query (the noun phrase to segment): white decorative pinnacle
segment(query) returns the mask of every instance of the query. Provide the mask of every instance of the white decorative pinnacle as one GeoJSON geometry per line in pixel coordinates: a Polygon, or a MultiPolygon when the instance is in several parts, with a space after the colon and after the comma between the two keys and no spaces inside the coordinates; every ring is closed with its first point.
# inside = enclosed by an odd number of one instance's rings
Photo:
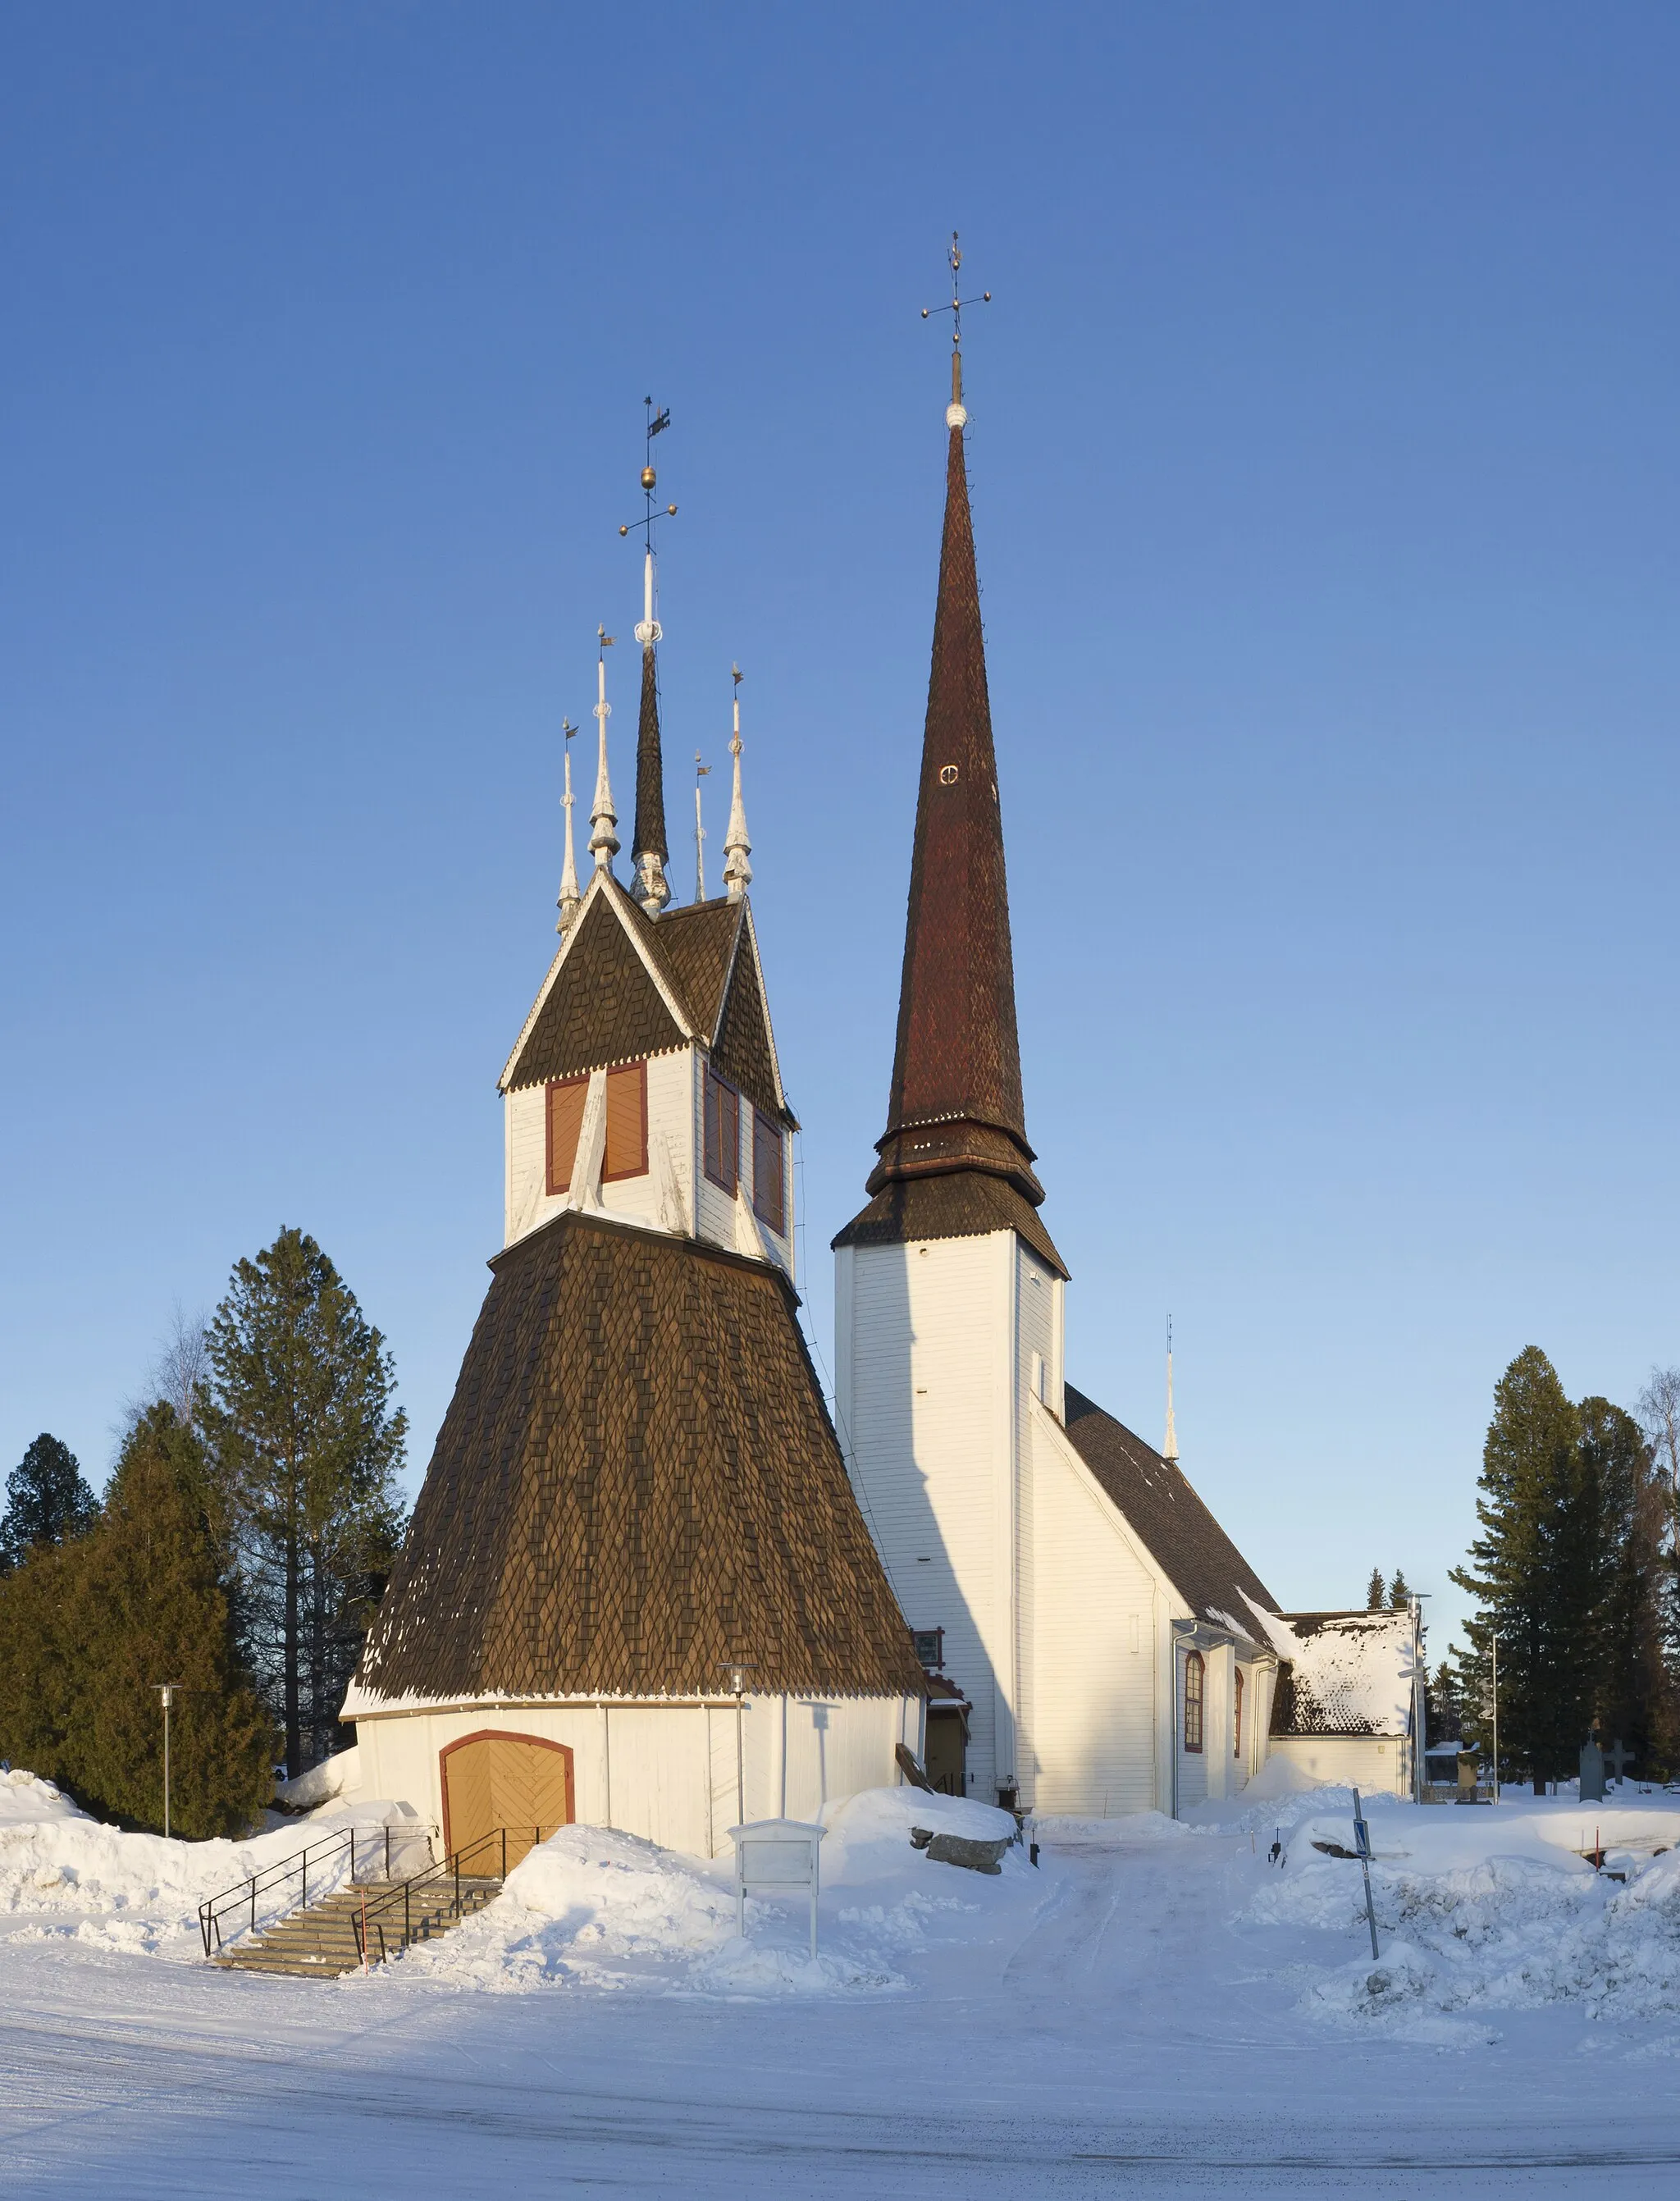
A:
{"type": "Polygon", "coordinates": [[[948,429],[959,430],[966,427],[968,417],[966,408],[959,402],[952,402],[946,410],[945,421],[948,429]]]}
{"type": "Polygon", "coordinates": [[[742,786],[740,715],[738,685],[742,677],[738,666],[732,668],[736,688],[733,707],[733,732],[730,745],[733,763],[731,807],[724,845],[723,880],[730,899],[743,898],[753,876],[749,860],[750,845],[744,811],[742,786]]]}
{"type": "Polygon", "coordinates": [[[559,915],[556,930],[563,935],[569,928],[581,903],[574,855],[573,822],[573,795],[569,742],[578,729],[565,725],[563,810],[565,813],[563,869],[558,899],[559,915]]]}
{"type": "Polygon", "coordinates": [[[653,552],[649,547],[644,559],[644,612],[643,619],[634,628],[635,638],[644,649],[662,639],[662,628],[654,614],[655,561],[653,552]]]}
{"type": "Polygon", "coordinates": [[[1169,1320],[1166,1364],[1166,1403],[1165,1435],[1161,1455],[1166,1460],[1176,1464],[1179,1457],[1174,1416],[1171,1324],[1169,1320]]]}
{"type": "Polygon", "coordinates": [[[621,846],[614,830],[618,823],[611,794],[608,760],[607,723],[612,709],[606,699],[604,660],[604,649],[613,642],[602,629],[597,631],[602,651],[598,658],[598,701],[593,710],[599,725],[599,748],[597,773],[590,823],[592,830],[589,847],[597,870],[610,870],[613,858],[621,846]]]}

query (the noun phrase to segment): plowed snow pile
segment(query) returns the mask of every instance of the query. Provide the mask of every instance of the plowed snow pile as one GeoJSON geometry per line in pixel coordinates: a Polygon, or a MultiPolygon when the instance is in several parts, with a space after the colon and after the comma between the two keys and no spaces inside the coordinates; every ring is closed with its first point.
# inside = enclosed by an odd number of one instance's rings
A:
{"type": "Polygon", "coordinates": [[[505,1992],[587,1987],[733,1996],[825,1995],[902,1990],[907,1983],[896,1964],[936,1936],[967,1939],[990,1930],[993,1919],[1030,1916],[1042,1887],[1017,1847],[996,1878],[936,1864],[910,1845],[913,1826],[990,1840],[1013,1834],[1009,1815],[969,1801],[898,1788],[864,1792],[830,1808],[821,1854],[820,1948],[814,1962],[808,1954],[808,1907],[799,1893],[784,1901],[748,1900],[746,1939],[737,1937],[732,1856],[708,1860],[681,1855],[628,1834],[587,1826],[568,1826],[528,1855],[510,1874],[501,1899],[435,1943],[417,1947],[367,1978],[346,1982],[355,1990],[426,1983],[505,1992]]]}
{"type": "MultiPolygon", "coordinates": [[[[27,1914],[32,1922],[14,1930],[36,1938],[68,1935],[100,1946],[191,1959],[202,1956],[197,1915],[200,1902],[350,1825],[381,1827],[396,1807],[379,1803],[353,1811],[341,1806],[241,1842],[223,1840],[189,1842],[119,1829],[85,1816],[50,1783],[19,1769],[0,1777],[0,1916],[27,1914]]],[[[310,1893],[325,1894],[349,1875],[349,1852],[311,1869],[310,1893]]],[[[258,1905],[259,1922],[297,1902],[294,1882],[258,1905]]]]}
{"type": "MultiPolygon", "coordinates": [[[[1565,1799],[1504,1802],[1496,1810],[1401,1806],[1389,1800],[1371,1813],[1372,1889],[1381,1957],[1374,1965],[1367,1953],[1331,1968],[1297,1966],[1304,2011],[1335,2023],[1371,2024],[1424,2040],[1491,2038],[1487,2014],[1573,2002],[1589,2016],[1645,2021],[1680,2014],[1680,1810],[1664,1799],[1601,1808],[1565,1799]],[[1606,1871],[1575,1852],[1602,1842],[1606,1871]]],[[[1321,1791],[1283,1830],[1285,1860],[1247,1906],[1251,1922],[1366,1936],[1360,1865],[1315,1844],[1354,1848],[1351,1810],[1323,1811],[1332,1793],[1321,1791]]]]}

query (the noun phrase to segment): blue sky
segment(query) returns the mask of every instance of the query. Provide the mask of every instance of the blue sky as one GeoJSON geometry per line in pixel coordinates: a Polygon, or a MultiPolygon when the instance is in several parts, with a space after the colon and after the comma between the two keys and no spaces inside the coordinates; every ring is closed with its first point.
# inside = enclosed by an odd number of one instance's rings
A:
{"type": "Polygon", "coordinates": [[[1009,854],[1030,1127],[1069,1266],[1069,1373],[1158,1440],[1164,1324],[1173,1313],[1185,1467],[1286,1605],[1336,1605],[1397,1562],[1449,1623],[1494,1380],[1525,1343],[1546,1347],[1571,1391],[1630,1400],[1653,1361],[1680,1359],[1676,1170],[1677,182],[1671,111],[1680,24],[1656,8],[659,9],[637,14],[510,4],[14,9],[0,26],[0,1467],[49,1427],[97,1472],[173,1303],[213,1304],[233,1261],[295,1222],[321,1239],[391,1342],[422,1467],[500,1237],[501,1124],[492,1083],[551,952],[561,715],[587,720],[596,623],[633,620],[642,396],[671,405],[662,666],[676,835],[694,748],[724,765],[731,660],[740,660],[759,926],[803,1151],[811,1315],[829,1347],[829,1236],[857,1206],[885,1103],[943,489],[942,248],[954,224],[991,307],[970,318],[971,464],[1009,854]]]}

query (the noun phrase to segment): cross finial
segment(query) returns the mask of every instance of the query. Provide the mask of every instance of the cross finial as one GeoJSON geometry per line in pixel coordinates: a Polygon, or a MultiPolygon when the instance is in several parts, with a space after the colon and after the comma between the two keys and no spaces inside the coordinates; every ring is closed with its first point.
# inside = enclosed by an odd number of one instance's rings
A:
{"type": "Polygon", "coordinates": [[[991,293],[988,291],[964,301],[960,296],[960,271],[962,261],[958,233],[954,229],[947,256],[952,279],[952,296],[949,305],[921,309],[924,320],[935,313],[949,311],[953,314],[952,388],[951,402],[945,415],[948,427],[959,430],[966,425],[967,415],[962,402],[960,313],[964,306],[990,302],[991,293]]]}
{"type": "Polygon", "coordinates": [[[620,537],[626,537],[633,526],[641,526],[644,537],[644,614],[635,628],[636,639],[646,648],[661,638],[661,631],[654,612],[656,520],[662,516],[675,517],[678,508],[674,502],[666,506],[662,515],[654,503],[658,477],[650,455],[653,439],[671,426],[669,407],[655,411],[651,396],[644,397],[644,465],[639,478],[644,497],[644,514],[641,520],[620,525],[620,537]]]}

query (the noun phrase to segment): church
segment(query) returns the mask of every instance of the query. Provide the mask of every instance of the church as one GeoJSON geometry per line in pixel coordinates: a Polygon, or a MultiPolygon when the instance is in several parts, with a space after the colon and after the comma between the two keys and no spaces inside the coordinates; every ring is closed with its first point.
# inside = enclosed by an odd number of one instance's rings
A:
{"type": "Polygon", "coordinates": [[[1066,1379],[1063,1347],[1069,1272],[1045,1220],[1046,1192],[1026,1131],[1002,830],[966,459],[960,315],[955,320],[943,535],[888,1113],[861,1211],[836,1235],[836,1390],[831,1414],[797,1322],[792,1133],[751,908],[737,687],[722,894],[674,907],[667,876],[650,461],[631,856],[623,883],[609,760],[607,635],[597,653],[596,762],[585,886],[578,883],[568,749],[558,948],[503,1069],[504,1238],[402,1552],[342,1716],[357,1728],[361,1792],[409,1802],[451,1852],[504,1825],[532,1838],[577,1818],[714,1856],[743,1819],[816,1817],[837,1797],[896,1781],[908,1753],[938,1789],[1040,1815],[1178,1814],[1242,1790],[1272,1754],[1360,1770],[1407,1793],[1419,1695],[1395,1632],[1325,1626],[1348,1615],[1285,1616],[1178,1466],[1168,1377],[1166,1439],[1158,1452],[1066,1379]],[[1293,1685],[1309,1642],[1335,1646],[1335,1688],[1293,1685]],[[1388,1662],[1378,1686],[1342,1686],[1372,1656],[1388,1662]]]}

